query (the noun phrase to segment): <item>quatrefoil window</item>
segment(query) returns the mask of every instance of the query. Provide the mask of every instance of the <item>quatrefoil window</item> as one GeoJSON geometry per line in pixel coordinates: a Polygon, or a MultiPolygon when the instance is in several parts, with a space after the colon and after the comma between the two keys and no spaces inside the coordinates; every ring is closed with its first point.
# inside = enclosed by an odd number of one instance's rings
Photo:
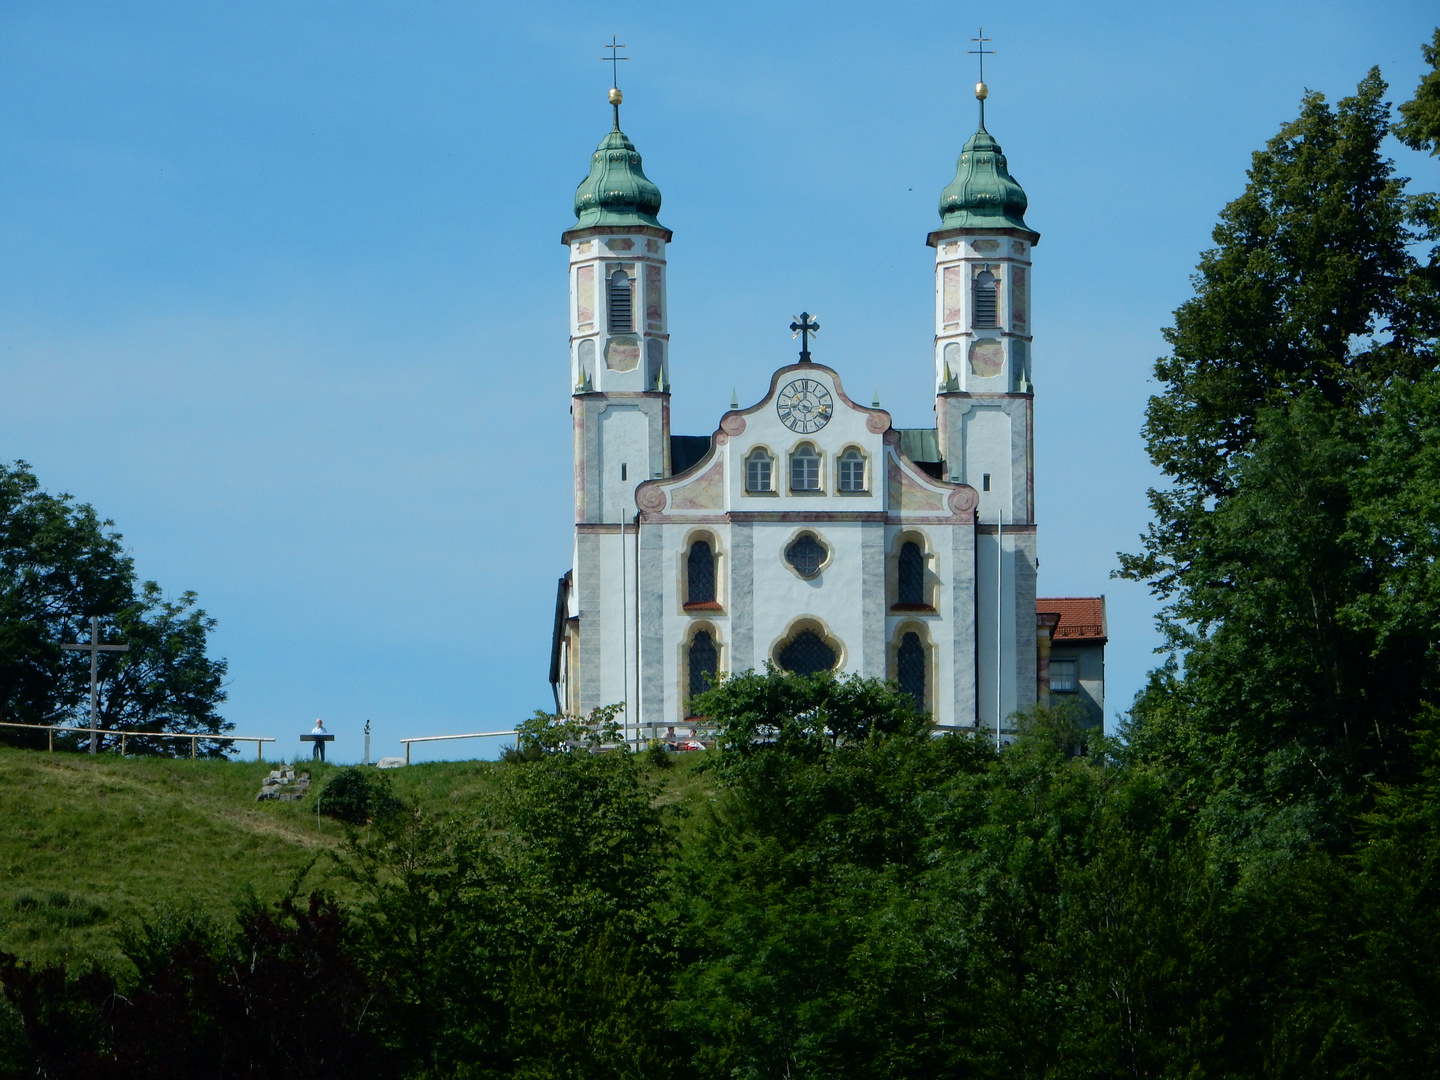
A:
{"type": "Polygon", "coordinates": [[[790,566],[803,578],[814,578],[819,572],[830,552],[812,533],[803,533],[792,542],[785,550],[785,557],[790,566]]]}

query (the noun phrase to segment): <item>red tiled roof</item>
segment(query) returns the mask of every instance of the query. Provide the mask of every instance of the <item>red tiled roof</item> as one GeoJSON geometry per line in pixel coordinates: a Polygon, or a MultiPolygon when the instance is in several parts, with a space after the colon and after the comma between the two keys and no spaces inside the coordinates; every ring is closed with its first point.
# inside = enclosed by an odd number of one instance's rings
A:
{"type": "Polygon", "coordinates": [[[1058,623],[1052,634],[1052,640],[1093,641],[1105,642],[1107,638],[1104,597],[1088,597],[1039,598],[1036,602],[1037,614],[1052,614],[1060,616],[1058,623]]]}

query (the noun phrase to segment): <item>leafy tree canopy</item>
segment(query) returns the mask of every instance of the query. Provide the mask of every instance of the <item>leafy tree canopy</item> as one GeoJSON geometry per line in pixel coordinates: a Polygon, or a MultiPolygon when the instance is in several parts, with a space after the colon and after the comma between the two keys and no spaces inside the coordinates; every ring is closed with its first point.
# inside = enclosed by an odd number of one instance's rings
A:
{"type": "MultiPolygon", "coordinates": [[[[1435,561],[1440,525],[1440,375],[1436,371],[1440,268],[1415,253],[1432,230],[1432,195],[1410,196],[1381,147],[1392,126],[1385,84],[1374,69],[1333,109],[1318,92],[1304,95],[1300,115],[1254,156],[1245,193],[1226,207],[1194,279],[1195,295],[1176,311],[1171,354],[1155,364],[1162,391],[1149,402],[1145,432],[1150,455],[1171,485],[1149,494],[1154,518],[1139,555],[1121,555],[1121,575],[1146,582],[1169,603],[1160,620],[1176,662],[1156,675],[1137,701],[1129,734],[1135,750],[1168,760],[1196,805],[1226,816],[1234,839],[1288,850],[1299,837],[1338,843],[1343,800],[1363,794],[1367,775],[1397,777],[1411,767],[1406,733],[1422,703],[1440,689],[1435,561]]],[[[1401,111],[1407,139],[1424,141],[1436,83],[1432,74],[1401,111]]]]}
{"type": "MultiPolygon", "coordinates": [[[[111,730],[218,734],[232,728],[215,710],[224,699],[225,662],[207,656],[208,634],[215,626],[190,591],[171,601],[155,582],[139,582],[119,533],[89,505],[43,491],[27,464],[0,465],[0,719],[13,723],[89,725],[89,656],[61,649],[61,643],[88,640],[90,617],[98,617],[103,641],[130,645],[129,653],[104,653],[99,660],[98,726],[111,730]]],[[[127,752],[176,753],[183,744],[170,739],[127,739],[127,752]]],[[[43,747],[44,736],[0,727],[0,741],[43,747]]],[[[223,744],[210,743],[207,754],[223,754],[223,744]]]]}

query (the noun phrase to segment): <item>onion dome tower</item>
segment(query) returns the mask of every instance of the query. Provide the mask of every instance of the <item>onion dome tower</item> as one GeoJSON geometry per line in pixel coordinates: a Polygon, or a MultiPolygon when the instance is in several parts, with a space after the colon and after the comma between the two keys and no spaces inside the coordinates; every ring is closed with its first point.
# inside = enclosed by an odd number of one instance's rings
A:
{"type": "Polygon", "coordinates": [[[940,225],[926,240],[935,251],[935,350],[937,439],[948,479],[972,486],[979,494],[976,529],[977,693],[979,722],[999,734],[1005,718],[1033,703],[1036,695],[1037,641],[1035,612],[1037,549],[1033,486],[1033,389],[1031,381],[1031,252],[1040,235],[1026,224],[1027,196],[1009,171],[1006,156],[985,125],[986,83],[974,88],[979,104],[979,126],[960,152],[954,177],[940,195],[940,225]]]}
{"type": "Polygon", "coordinates": [[[1010,174],[1002,147],[986,129],[984,109],[989,87],[982,81],[975,86],[980,108],[979,128],[965,144],[958,159],[955,176],[940,194],[941,225],[926,240],[936,250],[936,386],[939,393],[962,391],[985,393],[1030,391],[1029,340],[1029,286],[1030,252],[1040,236],[1024,222],[1029,199],[1018,182],[1010,174]]]}
{"type": "Polygon", "coordinates": [[[673,234],[660,223],[661,192],[643,171],[641,155],[620,127],[621,90],[609,90],[614,123],[591,156],[589,173],[576,190],[573,205],[576,221],[561,237],[569,250],[570,385],[575,431],[577,521],[612,522],[635,514],[634,489],[641,481],[669,473],[668,348],[666,301],[666,247],[673,234]]]}

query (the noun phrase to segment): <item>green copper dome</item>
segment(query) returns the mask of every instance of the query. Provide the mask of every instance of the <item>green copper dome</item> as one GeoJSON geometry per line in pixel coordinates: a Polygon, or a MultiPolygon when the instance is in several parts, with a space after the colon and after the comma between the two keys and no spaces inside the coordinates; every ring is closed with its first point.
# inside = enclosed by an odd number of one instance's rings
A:
{"type": "Polygon", "coordinates": [[[982,119],[980,128],[965,145],[958,160],[956,176],[942,192],[939,209],[942,220],[941,230],[956,228],[1017,228],[1032,232],[1023,219],[1029,202],[1022,188],[1008,173],[1006,159],[1000,146],[984,128],[982,119]]]}
{"type": "Polygon", "coordinates": [[[602,141],[592,156],[590,174],[577,188],[573,206],[578,220],[573,228],[579,229],[597,226],[645,226],[664,229],[656,217],[661,205],[661,194],[657,186],[644,175],[641,157],[627,136],[619,129],[617,108],[616,125],[602,141]]]}

